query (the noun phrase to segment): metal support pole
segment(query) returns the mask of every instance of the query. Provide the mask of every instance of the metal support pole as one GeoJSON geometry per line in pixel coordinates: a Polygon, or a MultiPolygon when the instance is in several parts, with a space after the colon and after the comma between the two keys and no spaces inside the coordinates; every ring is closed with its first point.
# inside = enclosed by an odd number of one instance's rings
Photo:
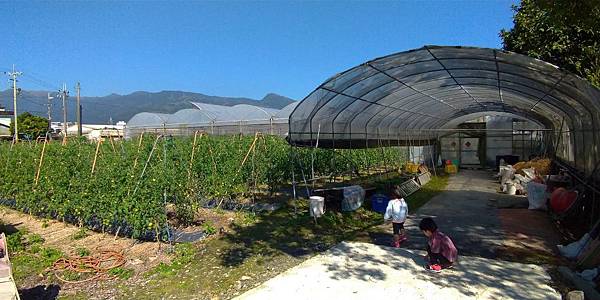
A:
{"type": "Polygon", "coordinates": [[[82,109],[80,101],[80,84],[78,81],[76,85],[77,97],[77,103],[76,107],[77,113],[77,131],[78,136],[82,136],[82,124],[81,115],[82,109]]]}
{"type": "Polygon", "coordinates": [[[67,132],[68,128],[67,123],[67,102],[68,92],[66,88],[66,84],[63,84],[63,89],[60,91],[61,93],[63,108],[63,136],[65,136],[66,137],[68,133],[67,132]]]}

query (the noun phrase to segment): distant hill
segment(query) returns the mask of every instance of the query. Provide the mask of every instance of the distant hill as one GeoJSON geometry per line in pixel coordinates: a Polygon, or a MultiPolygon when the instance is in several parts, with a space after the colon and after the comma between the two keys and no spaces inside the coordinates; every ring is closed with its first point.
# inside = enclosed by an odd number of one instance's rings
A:
{"type": "MultiPolygon", "coordinates": [[[[121,121],[127,121],[134,115],[140,112],[149,112],[172,113],[185,108],[194,108],[189,102],[197,102],[229,106],[240,104],[248,104],[263,107],[280,109],[295,101],[295,100],[279,95],[271,93],[259,100],[248,98],[211,96],[197,93],[178,91],[163,91],[154,93],[142,91],[138,91],[127,95],[112,94],[101,97],[81,97],[83,112],[83,122],[91,124],[107,124],[112,117],[113,122],[121,121]]],[[[20,95],[18,105],[19,113],[26,111],[36,115],[47,117],[47,91],[26,91],[20,95]]],[[[0,91],[0,105],[12,111],[12,90],[0,91]]],[[[62,100],[55,97],[53,102],[52,115],[53,121],[62,121],[62,100]]],[[[68,99],[67,109],[69,121],[74,121],[76,117],[74,93],[68,99]]]]}

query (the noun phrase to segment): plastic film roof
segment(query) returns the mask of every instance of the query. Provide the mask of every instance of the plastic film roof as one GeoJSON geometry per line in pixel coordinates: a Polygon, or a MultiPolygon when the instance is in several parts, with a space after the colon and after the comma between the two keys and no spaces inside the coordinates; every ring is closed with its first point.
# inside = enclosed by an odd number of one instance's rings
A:
{"type": "Polygon", "coordinates": [[[168,114],[144,112],[136,114],[127,124],[128,127],[133,128],[139,127],[148,128],[181,127],[194,126],[212,124],[230,124],[242,122],[247,123],[267,123],[275,121],[287,122],[289,115],[299,102],[292,103],[280,110],[269,108],[265,108],[249,105],[242,104],[233,106],[226,106],[192,102],[195,108],[180,110],[173,114],[168,114]]]}
{"type": "Polygon", "coordinates": [[[428,140],[436,138],[436,131],[454,124],[453,120],[488,112],[497,112],[511,114],[542,124],[547,128],[567,128],[584,132],[591,132],[589,138],[600,141],[600,136],[596,136],[600,118],[600,91],[584,80],[551,64],[522,55],[495,49],[440,46],[426,46],[422,48],[394,54],[369,61],[334,76],[323,83],[297,105],[290,117],[290,142],[297,144],[314,144],[319,135],[319,145],[325,147],[349,147],[360,147],[376,140],[428,140]]]}

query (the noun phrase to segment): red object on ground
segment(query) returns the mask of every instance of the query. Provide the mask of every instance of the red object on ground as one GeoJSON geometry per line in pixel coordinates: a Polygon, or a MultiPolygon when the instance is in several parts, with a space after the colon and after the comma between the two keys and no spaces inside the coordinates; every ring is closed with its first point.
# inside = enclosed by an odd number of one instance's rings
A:
{"type": "Polygon", "coordinates": [[[557,213],[563,213],[574,203],[578,196],[577,192],[573,191],[569,191],[561,187],[556,189],[552,192],[550,201],[550,205],[553,211],[557,213]]]}
{"type": "Polygon", "coordinates": [[[431,271],[434,272],[438,273],[441,272],[442,268],[439,264],[431,264],[433,265],[428,265],[426,268],[431,271]]]}
{"type": "Polygon", "coordinates": [[[446,165],[452,165],[452,161],[450,160],[446,160],[446,165]]]}

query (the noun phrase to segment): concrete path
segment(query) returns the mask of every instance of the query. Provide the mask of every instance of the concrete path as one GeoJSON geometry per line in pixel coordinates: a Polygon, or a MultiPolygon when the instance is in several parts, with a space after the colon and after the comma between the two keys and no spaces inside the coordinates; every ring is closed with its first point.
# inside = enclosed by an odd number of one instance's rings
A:
{"type": "Polygon", "coordinates": [[[411,213],[406,225],[411,240],[404,246],[413,249],[424,249],[426,241],[418,227],[419,221],[424,217],[433,217],[441,231],[450,236],[454,241],[461,255],[475,256],[489,258],[496,258],[495,249],[501,245],[504,238],[497,209],[492,203],[500,199],[516,197],[497,193],[499,185],[496,181],[492,180],[492,173],[487,171],[467,170],[461,170],[458,174],[450,177],[446,191],[436,196],[423,206],[415,213],[411,213]]]}
{"type": "Polygon", "coordinates": [[[328,251],[268,281],[259,287],[242,295],[237,299],[360,299],[382,297],[412,299],[561,299],[561,295],[549,286],[551,279],[541,266],[495,260],[496,250],[504,244],[506,236],[496,203],[504,201],[515,201],[515,197],[496,193],[499,183],[492,180],[490,172],[482,171],[462,170],[456,175],[450,177],[447,189],[411,215],[405,224],[410,237],[401,250],[388,247],[391,235],[391,225],[388,233],[372,236],[373,243],[342,243],[328,251]],[[425,249],[426,240],[418,228],[418,222],[425,216],[432,216],[442,231],[452,237],[459,250],[459,263],[454,269],[440,274],[429,273],[423,269],[422,249],[425,249]]]}
{"type": "Polygon", "coordinates": [[[551,280],[542,267],[473,257],[461,261],[459,266],[438,274],[429,272],[423,269],[423,252],[414,250],[400,249],[366,243],[344,242],[331,249],[323,254],[308,260],[300,265],[285,272],[237,298],[241,300],[286,299],[405,299],[442,299],[446,300],[461,299],[561,299],[560,295],[546,284],[551,280]]]}

